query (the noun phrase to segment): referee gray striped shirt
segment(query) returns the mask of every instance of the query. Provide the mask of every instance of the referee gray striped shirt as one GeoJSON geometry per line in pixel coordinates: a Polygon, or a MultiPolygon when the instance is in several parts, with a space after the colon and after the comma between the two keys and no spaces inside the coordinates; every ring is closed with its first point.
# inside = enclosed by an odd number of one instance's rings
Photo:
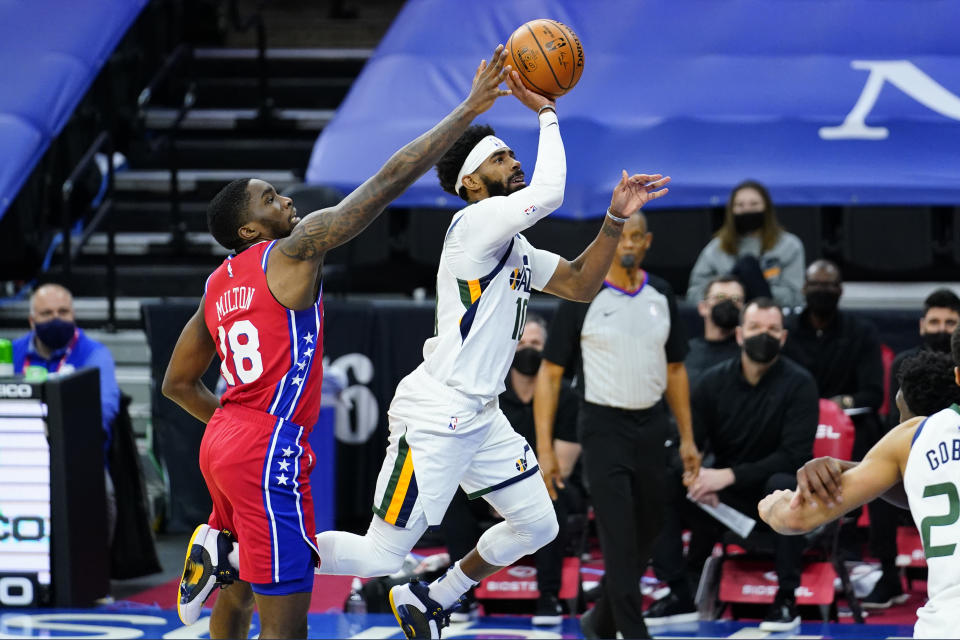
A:
{"type": "Polygon", "coordinates": [[[576,385],[587,402],[624,409],[648,409],[660,401],[666,388],[668,363],[684,361],[688,348],[685,333],[677,312],[675,297],[667,281],[644,271],[644,279],[636,291],[625,291],[606,281],[591,303],[562,302],[551,324],[543,357],[577,375],[576,385]]]}

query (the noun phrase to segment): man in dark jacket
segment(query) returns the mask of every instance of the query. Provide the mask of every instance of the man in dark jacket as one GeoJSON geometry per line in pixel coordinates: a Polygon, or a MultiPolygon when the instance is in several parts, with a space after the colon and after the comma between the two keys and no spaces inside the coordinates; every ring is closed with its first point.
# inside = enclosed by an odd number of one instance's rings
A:
{"type": "MultiPolygon", "coordinates": [[[[671,594],[653,604],[646,614],[648,626],[697,619],[692,594],[696,585],[689,579],[699,573],[724,527],[690,501],[716,506],[720,501],[758,520],[756,496],[765,496],[776,488],[795,487],[794,466],[810,459],[818,422],[818,401],[816,385],[808,372],[779,353],[787,336],[780,307],[770,298],[757,298],[746,306],[736,335],[742,354],[706,370],[693,394],[691,405],[696,442],[707,457],[714,456],[711,465],[703,467],[687,492],[678,476],[667,483],[673,508],[667,510],[667,520],[662,531],[663,538],[676,541],[672,548],[658,542],[654,565],[659,576],[671,586],[671,594]],[[685,564],[682,558],[681,531],[686,523],[693,535],[685,564]]],[[[780,588],[760,628],[766,631],[790,631],[799,624],[794,591],[800,584],[804,539],[796,537],[776,536],[776,570],[780,588]]]]}

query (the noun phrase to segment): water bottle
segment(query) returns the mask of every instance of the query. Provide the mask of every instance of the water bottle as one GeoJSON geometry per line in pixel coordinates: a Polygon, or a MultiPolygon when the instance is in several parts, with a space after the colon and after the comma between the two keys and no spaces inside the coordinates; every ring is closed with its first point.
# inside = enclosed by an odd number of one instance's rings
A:
{"type": "Polygon", "coordinates": [[[359,578],[354,578],[351,584],[351,589],[350,594],[346,602],[345,609],[345,613],[362,614],[367,614],[367,609],[366,602],[363,596],[362,589],[362,583],[359,578]]]}
{"type": "Polygon", "coordinates": [[[14,372],[13,363],[12,344],[11,340],[0,338],[0,377],[13,376],[14,372]]]}

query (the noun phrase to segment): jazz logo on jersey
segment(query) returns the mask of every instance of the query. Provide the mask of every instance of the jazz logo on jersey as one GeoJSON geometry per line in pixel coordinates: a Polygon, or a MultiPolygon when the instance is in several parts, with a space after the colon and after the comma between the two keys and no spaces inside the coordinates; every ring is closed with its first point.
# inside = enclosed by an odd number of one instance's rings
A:
{"type": "Polygon", "coordinates": [[[458,419],[456,416],[452,416],[448,424],[448,429],[452,431],[456,429],[458,423],[458,419]]]}
{"type": "Polygon", "coordinates": [[[523,262],[523,267],[514,269],[510,275],[509,284],[511,289],[516,291],[521,290],[528,293],[530,292],[531,271],[527,256],[523,254],[522,258],[523,262]]]}
{"type": "Polygon", "coordinates": [[[527,453],[530,449],[529,445],[525,445],[524,448],[522,457],[516,460],[515,465],[517,471],[522,472],[526,471],[528,467],[528,464],[526,459],[527,453]]]}

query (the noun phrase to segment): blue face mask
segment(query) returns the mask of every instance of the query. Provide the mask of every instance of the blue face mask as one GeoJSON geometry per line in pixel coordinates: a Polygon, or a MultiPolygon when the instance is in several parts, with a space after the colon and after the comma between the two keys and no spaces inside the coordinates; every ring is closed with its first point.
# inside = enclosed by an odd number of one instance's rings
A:
{"type": "Polygon", "coordinates": [[[37,337],[40,341],[49,348],[55,351],[66,347],[74,335],[76,328],[75,323],[57,318],[51,320],[43,323],[36,323],[34,327],[37,337]]]}

